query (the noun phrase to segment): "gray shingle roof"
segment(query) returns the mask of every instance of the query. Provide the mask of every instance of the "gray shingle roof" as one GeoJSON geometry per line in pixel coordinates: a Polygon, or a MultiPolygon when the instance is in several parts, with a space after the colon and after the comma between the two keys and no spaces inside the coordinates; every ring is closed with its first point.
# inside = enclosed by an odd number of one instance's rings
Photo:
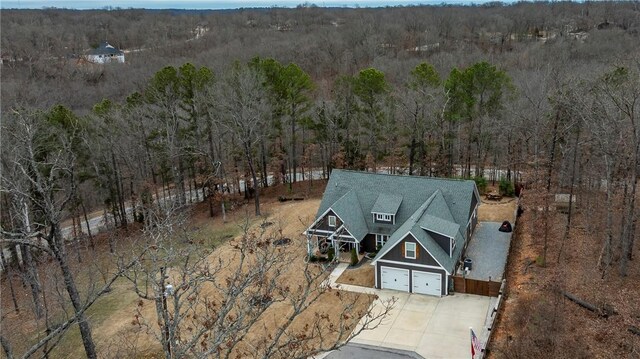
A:
{"type": "Polygon", "coordinates": [[[341,218],[344,223],[343,224],[346,230],[359,241],[363,239],[368,232],[368,228],[364,219],[363,214],[358,201],[356,191],[350,190],[338,199],[331,207],[335,214],[341,218]]]}
{"type": "Polygon", "coordinates": [[[96,48],[88,51],[87,54],[90,55],[112,55],[110,54],[119,55],[124,54],[124,52],[120,50],[117,49],[108,43],[107,42],[103,42],[96,48]]]}
{"type": "Polygon", "coordinates": [[[395,215],[402,202],[402,196],[396,194],[384,193],[380,193],[377,198],[371,210],[372,213],[379,213],[390,214],[395,215]]]}
{"type": "Polygon", "coordinates": [[[436,232],[444,235],[451,238],[455,238],[458,233],[460,229],[460,225],[425,213],[420,219],[417,224],[422,228],[429,229],[436,232]]]}
{"type": "MultiPolygon", "coordinates": [[[[411,232],[418,222],[431,202],[431,201],[435,195],[435,193],[417,209],[408,220],[407,220],[392,234],[383,247],[378,253],[378,255],[374,258],[374,262],[381,257],[386,253],[388,249],[393,247],[404,238],[407,233],[411,232]]],[[[437,243],[431,239],[431,241],[437,246],[437,243]]],[[[416,239],[420,241],[420,237],[416,239]]],[[[426,233],[423,229],[422,232],[426,233]]],[[[430,247],[425,247],[428,249],[430,247]]]]}
{"type": "MultiPolygon", "coordinates": [[[[444,179],[428,177],[393,175],[334,169],[324,193],[316,218],[322,214],[351,189],[355,191],[360,209],[370,233],[382,233],[373,229],[379,229],[391,233],[396,230],[423,204],[439,189],[442,196],[442,203],[449,203],[448,207],[451,218],[443,218],[459,224],[466,225],[475,185],[474,181],[468,180],[444,179]],[[397,211],[395,225],[374,224],[371,211],[381,192],[402,197],[402,202],[397,211]]],[[[432,214],[443,213],[443,215],[448,216],[447,212],[436,210],[447,207],[439,203],[432,214]]]]}
{"type": "Polygon", "coordinates": [[[472,181],[412,176],[391,175],[334,169],[326,188],[316,218],[331,208],[342,218],[348,231],[358,240],[362,240],[367,233],[391,234],[390,238],[378,254],[380,255],[403,239],[409,231],[434,257],[447,270],[451,273],[462,249],[464,237],[462,232],[468,221],[469,211],[476,184],[472,181]],[[436,243],[422,227],[456,238],[456,249],[451,257],[436,243]],[[386,224],[374,223],[371,212],[396,213],[396,224],[386,224]]]}

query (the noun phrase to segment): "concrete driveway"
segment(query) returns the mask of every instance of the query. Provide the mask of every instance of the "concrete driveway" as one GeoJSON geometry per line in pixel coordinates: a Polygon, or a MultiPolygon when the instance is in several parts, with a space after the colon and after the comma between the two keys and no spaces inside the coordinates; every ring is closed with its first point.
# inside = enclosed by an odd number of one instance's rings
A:
{"type": "Polygon", "coordinates": [[[440,298],[417,294],[412,294],[386,290],[374,290],[379,297],[372,305],[379,305],[380,301],[395,297],[397,301],[389,316],[375,329],[363,332],[351,341],[355,343],[412,351],[426,358],[470,358],[470,336],[469,327],[473,327],[477,336],[481,331],[491,304],[491,298],[480,296],[464,294],[456,294],[440,298]]]}

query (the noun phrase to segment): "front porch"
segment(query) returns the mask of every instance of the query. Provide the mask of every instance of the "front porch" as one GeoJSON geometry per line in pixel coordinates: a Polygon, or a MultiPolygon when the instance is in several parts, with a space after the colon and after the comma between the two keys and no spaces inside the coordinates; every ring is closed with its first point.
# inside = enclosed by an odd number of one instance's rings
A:
{"type": "Polygon", "coordinates": [[[329,251],[335,248],[336,260],[340,262],[351,263],[351,250],[355,249],[359,261],[364,257],[364,253],[361,249],[361,244],[352,236],[337,229],[334,233],[307,233],[307,239],[308,253],[317,257],[328,257],[329,251]]]}
{"type": "MultiPolygon", "coordinates": [[[[337,261],[343,263],[351,263],[351,252],[349,251],[340,251],[338,256],[337,261]]],[[[363,259],[365,255],[364,253],[360,254],[359,252],[356,252],[358,256],[358,263],[363,259]]]]}

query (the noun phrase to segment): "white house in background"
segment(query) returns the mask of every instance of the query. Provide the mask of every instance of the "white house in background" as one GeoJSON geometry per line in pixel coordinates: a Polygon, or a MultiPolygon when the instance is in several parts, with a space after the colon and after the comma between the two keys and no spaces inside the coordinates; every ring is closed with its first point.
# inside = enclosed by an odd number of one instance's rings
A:
{"type": "Polygon", "coordinates": [[[85,55],[86,60],[90,62],[99,64],[114,63],[125,63],[125,57],[124,52],[116,48],[105,41],[101,43],[98,47],[87,52],[85,55]]]}

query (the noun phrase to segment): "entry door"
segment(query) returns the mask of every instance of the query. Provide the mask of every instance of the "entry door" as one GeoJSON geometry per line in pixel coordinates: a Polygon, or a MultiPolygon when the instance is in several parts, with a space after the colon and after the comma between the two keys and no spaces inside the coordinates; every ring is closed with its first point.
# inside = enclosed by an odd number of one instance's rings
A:
{"type": "Polygon", "coordinates": [[[441,296],[442,294],[442,286],[441,284],[442,278],[441,274],[427,272],[417,271],[413,270],[412,273],[413,293],[417,293],[430,295],[441,296]]]}
{"type": "Polygon", "coordinates": [[[390,289],[402,291],[409,292],[409,270],[405,269],[401,269],[381,266],[381,273],[382,289],[390,289]]]}

